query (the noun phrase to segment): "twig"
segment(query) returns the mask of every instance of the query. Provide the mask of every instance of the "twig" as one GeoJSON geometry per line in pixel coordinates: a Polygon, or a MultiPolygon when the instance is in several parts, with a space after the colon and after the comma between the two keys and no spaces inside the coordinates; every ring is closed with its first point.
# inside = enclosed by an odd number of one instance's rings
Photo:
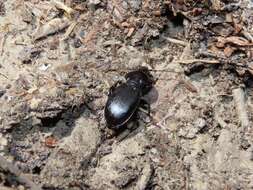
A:
{"type": "Polygon", "coordinates": [[[245,96],[244,92],[242,88],[238,88],[233,90],[233,96],[235,103],[236,108],[238,117],[243,128],[244,127],[248,127],[249,125],[249,120],[246,107],[245,102],[245,96]]]}
{"type": "Polygon", "coordinates": [[[168,37],[166,37],[162,36],[162,38],[172,43],[177,44],[184,46],[186,46],[190,43],[184,41],[172,38],[168,37]]]}
{"type": "Polygon", "coordinates": [[[186,60],[177,60],[172,62],[176,63],[185,64],[190,64],[198,62],[201,62],[211,64],[218,64],[221,62],[218,60],[214,60],[200,59],[190,59],[186,60]]]}
{"type": "Polygon", "coordinates": [[[43,190],[38,186],[34,183],[34,182],[29,179],[14,165],[6,160],[4,157],[0,156],[0,166],[3,170],[12,174],[15,176],[16,176],[17,181],[18,181],[26,186],[32,190],[43,190]]]}
{"type": "Polygon", "coordinates": [[[1,73],[0,74],[0,75],[7,79],[9,79],[7,76],[1,73]]]}

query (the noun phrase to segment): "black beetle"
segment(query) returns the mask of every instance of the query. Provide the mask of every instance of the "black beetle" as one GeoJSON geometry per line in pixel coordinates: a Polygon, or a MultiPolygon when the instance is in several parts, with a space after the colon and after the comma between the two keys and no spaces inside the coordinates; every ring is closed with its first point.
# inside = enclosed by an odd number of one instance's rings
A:
{"type": "Polygon", "coordinates": [[[147,67],[142,67],[137,70],[130,72],[125,75],[126,82],[124,83],[116,82],[110,89],[108,99],[105,107],[104,114],[105,118],[108,128],[118,131],[124,129],[124,126],[136,116],[136,113],[139,107],[143,107],[145,104],[149,106],[143,99],[144,94],[145,95],[152,89],[154,82],[153,78],[149,71],[147,67]]]}

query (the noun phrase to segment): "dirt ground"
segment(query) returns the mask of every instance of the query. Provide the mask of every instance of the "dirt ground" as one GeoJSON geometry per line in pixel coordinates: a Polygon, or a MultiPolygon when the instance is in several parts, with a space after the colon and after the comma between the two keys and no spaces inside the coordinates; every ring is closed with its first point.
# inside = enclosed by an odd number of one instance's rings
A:
{"type": "Polygon", "coordinates": [[[202,190],[213,189],[218,190],[253,189],[253,133],[252,129],[253,113],[253,0],[194,0],[114,0],[110,1],[102,0],[50,0],[0,0],[0,183],[0,190],[20,189],[69,190],[102,190],[106,189],[167,190],[171,189],[202,190]],[[120,80],[124,80],[124,74],[140,66],[147,66],[157,81],[150,93],[145,97],[151,105],[151,119],[142,114],[138,129],[121,141],[106,127],[103,112],[110,86],[120,80]]]}

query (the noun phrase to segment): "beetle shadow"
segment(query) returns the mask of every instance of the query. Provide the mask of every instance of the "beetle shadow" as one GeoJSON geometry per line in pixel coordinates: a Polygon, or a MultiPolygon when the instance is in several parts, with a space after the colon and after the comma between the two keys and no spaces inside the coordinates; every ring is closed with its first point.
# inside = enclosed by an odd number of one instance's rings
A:
{"type": "Polygon", "coordinates": [[[153,87],[148,94],[144,96],[144,98],[150,105],[155,103],[156,102],[157,102],[159,95],[158,90],[154,87],[153,87]]]}

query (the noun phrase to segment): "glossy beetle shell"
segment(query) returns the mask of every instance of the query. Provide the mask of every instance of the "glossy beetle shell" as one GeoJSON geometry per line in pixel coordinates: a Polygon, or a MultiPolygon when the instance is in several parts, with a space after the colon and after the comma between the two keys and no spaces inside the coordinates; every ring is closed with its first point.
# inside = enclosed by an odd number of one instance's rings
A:
{"type": "Polygon", "coordinates": [[[128,121],[132,119],[136,112],[140,104],[140,99],[141,101],[142,96],[149,92],[153,85],[153,81],[148,74],[146,70],[140,69],[142,70],[133,71],[125,75],[127,81],[124,83],[112,89],[108,97],[107,104],[106,102],[104,113],[106,121],[108,128],[115,130],[120,130],[128,121]]]}
{"type": "Polygon", "coordinates": [[[108,99],[105,109],[105,119],[106,117],[108,127],[116,130],[118,129],[127,122],[132,117],[136,110],[139,105],[140,99],[139,100],[140,95],[140,91],[135,88],[132,87],[125,84],[122,84],[117,88],[112,93],[108,99]]]}

